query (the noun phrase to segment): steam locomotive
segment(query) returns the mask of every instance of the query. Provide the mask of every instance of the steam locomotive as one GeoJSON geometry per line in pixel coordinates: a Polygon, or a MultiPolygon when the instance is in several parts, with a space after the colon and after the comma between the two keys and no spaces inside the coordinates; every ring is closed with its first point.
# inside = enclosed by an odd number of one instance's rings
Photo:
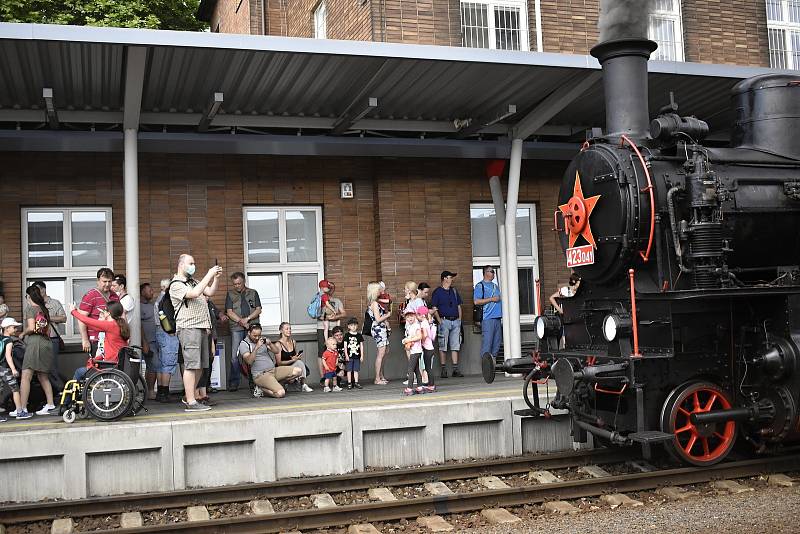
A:
{"type": "MultiPolygon", "coordinates": [[[[739,441],[763,453],[800,438],[800,77],[769,73],[739,82],[731,91],[737,115],[729,148],[715,148],[702,144],[709,125],[698,118],[680,116],[674,103],[665,106],[651,122],[648,109],[647,62],[657,43],[637,38],[600,43],[590,51],[603,65],[607,133],[588,141],[566,170],[554,219],[568,263],[583,280],[574,297],[562,299],[563,315],[550,311],[536,318],[535,329],[540,348],[529,356],[503,362],[505,372],[526,373],[524,395],[529,407],[519,415],[548,416],[550,407],[569,411],[575,441],[585,442],[589,432],[596,442],[613,445],[640,445],[647,457],[660,445],[684,463],[703,466],[722,461],[739,441]],[[536,382],[553,378],[558,391],[548,407],[540,406],[536,382]]],[[[491,381],[493,363],[485,359],[484,376],[491,381]]]]}

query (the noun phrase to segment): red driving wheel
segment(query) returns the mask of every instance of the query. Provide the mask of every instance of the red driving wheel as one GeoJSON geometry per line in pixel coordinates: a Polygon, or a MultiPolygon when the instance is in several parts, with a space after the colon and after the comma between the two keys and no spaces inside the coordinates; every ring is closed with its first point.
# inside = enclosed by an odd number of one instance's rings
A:
{"type": "Polygon", "coordinates": [[[732,421],[707,424],[693,424],[690,418],[693,413],[702,413],[732,408],[732,404],[728,394],[715,384],[703,381],[695,381],[681,385],[668,395],[662,411],[662,431],[674,435],[673,441],[666,446],[669,452],[678,459],[692,465],[705,466],[714,464],[725,458],[734,446],[736,434],[736,422],[732,421]]]}

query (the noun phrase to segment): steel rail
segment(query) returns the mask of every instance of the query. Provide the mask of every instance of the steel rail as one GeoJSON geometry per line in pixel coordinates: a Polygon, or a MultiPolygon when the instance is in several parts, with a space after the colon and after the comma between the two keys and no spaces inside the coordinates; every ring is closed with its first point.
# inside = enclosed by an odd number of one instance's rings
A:
{"type": "Polygon", "coordinates": [[[264,515],[254,515],[195,522],[186,522],[126,529],[116,529],[96,531],[101,534],[139,534],[159,532],[228,533],[265,533],[299,529],[321,528],[375,521],[390,521],[427,515],[471,512],[488,507],[530,504],[559,499],[573,499],[596,496],[610,491],[623,492],[650,490],[669,485],[694,484],[725,478],[738,478],[758,475],[767,472],[792,470],[800,468],[800,455],[794,455],[724,463],[704,468],[689,467],[642,473],[630,474],[513,488],[384,502],[341,506],[323,509],[308,509],[264,515]]]}
{"type": "Polygon", "coordinates": [[[199,504],[208,505],[248,501],[254,499],[289,498],[325,492],[363,490],[372,487],[417,484],[432,481],[445,481],[489,475],[503,475],[520,473],[535,469],[554,469],[579,466],[590,463],[603,464],[621,461],[630,458],[630,451],[619,449],[596,449],[541,455],[532,455],[444,465],[435,465],[396,470],[373,471],[318,477],[226,486],[214,488],[202,488],[156,493],[132,494],[76,500],[18,504],[0,506],[0,524],[9,525],[51,519],[58,517],[81,517],[119,513],[132,510],[145,511],[184,507],[199,504]]]}

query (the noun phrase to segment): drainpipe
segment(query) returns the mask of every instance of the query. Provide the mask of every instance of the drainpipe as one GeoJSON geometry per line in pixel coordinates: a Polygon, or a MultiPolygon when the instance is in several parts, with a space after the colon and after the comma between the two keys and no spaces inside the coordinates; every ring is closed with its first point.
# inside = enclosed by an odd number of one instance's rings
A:
{"type": "Polygon", "coordinates": [[[487,168],[487,173],[490,177],[489,182],[490,189],[494,205],[498,230],[498,239],[500,263],[500,274],[499,278],[503,286],[501,297],[502,321],[502,333],[504,352],[511,346],[509,337],[510,335],[509,314],[508,299],[506,294],[508,275],[505,256],[507,255],[505,234],[506,224],[505,226],[506,213],[501,184],[499,174],[501,176],[505,162],[501,160],[503,167],[495,168],[491,170],[487,168]]]}
{"type": "Polygon", "coordinates": [[[138,145],[137,130],[133,128],[124,129],[124,165],[123,169],[124,187],[124,211],[126,262],[125,266],[128,291],[134,299],[136,306],[132,312],[133,316],[130,325],[130,344],[141,346],[140,296],[139,291],[140,278],[139,263],[138,168],[138,145]]]}
{"type": "Polygon", "coordinates": [[[512,142],[509,172],[509,180],[507,202],[505,230],[506,240],[506,285],[505,298],[508,302],[508,317],[509,343],[508,348],[505,352],[506,358],[521,358],[521,342],[518,271],[516,231],[516,214],[518,202],[521,161],[522,157],[523,140],[514,138],[512,142]]]}

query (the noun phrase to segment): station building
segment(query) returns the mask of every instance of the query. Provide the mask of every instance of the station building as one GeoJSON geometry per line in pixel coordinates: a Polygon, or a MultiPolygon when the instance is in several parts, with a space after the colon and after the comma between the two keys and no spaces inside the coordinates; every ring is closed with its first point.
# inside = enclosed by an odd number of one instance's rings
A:
{"type": "MultiPolygon", "coordinates": [[[[585,53],[596,40],[597,2],[573,3],[568,7],[544,0],[518,3],[438,2],[408,6],[406,2],[273,2],[269,0],[203,0],[198,15],[210,21],[212,33],[0,24],[0,206],[5,222],[0,229],[0,280],[13,316],[20,315],[24,287],[37,278],[47,281],[49,294],[65,302],[78,301],[101,265],[128,274],[130,289],[171,276],[181,252],[194,254],[200,272],[217,261],[229,273],[242,270],[261,295],[268,332],[274,333],[282,320],[290,322],[312,356],[314,323],[304,311],[322,277],[333,281],[349,315],[363,318],[367,282],[382,279],[398,299],[407,279],[438,285],[441,270],[457,271],[456,286],[465,300],[464,317],[469,324],[473,286],[484,264],[500,265],[494,211],[485,170],[486,160],[510,157],[513,138],[522,142],[517,218],[519,308],[523,334],[536,313],[535,280],[540,280],[543,300],[569,275],[552,225],[560,183],[568,162],[592,129],[604,127],[603,96],[598,63],[585,53]]],[[[740,79],[799,62],[800,10],[794,1],[683,2],[658,0],[650,31],[661,46],[650,66],[650,114],[675,97],[683,113],[709,120],[711,142],[725,143],[733,119],[727,91],[740,79]]],[[[462,359],[468,372],[478,372],[479,333],[467,323],[462,359]]],[[[68,343],[78,341],[76,325],[68,324],[63,332],[68,343]]],[[[402,374],[402,360],[390,358],[390,372],[402,374]]],[[[222,306],[228,279],[215,299],[222,306]]],[[[399,337],[391,347],[400,355],[399,337]]]]}

